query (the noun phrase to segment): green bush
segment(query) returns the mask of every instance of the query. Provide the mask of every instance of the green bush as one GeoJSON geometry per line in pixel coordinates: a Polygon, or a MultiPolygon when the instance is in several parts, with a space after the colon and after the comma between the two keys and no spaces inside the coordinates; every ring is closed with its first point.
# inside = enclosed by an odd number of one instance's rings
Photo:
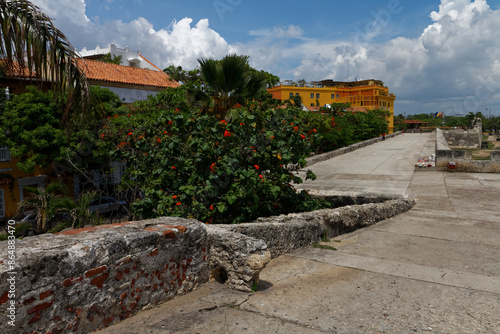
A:
{"type": "MultiPolygon", "coordinates": [[[[136,217],[149,218],[168,215],[193,218],[210,223],[237,223],[254,220],[259,217],[285,213],[316,210],[328,204],[313,199],[305,192],[297,193],[291,184],[303,182],[301,178],[289,171],[290,166],[305,166],[305,159],[311,151],[311,142],[315,139],[299,120],[300,112],[294,109],[262,110],[256,108],[252,111],[240,108],[231,112],[231,121],[218,121],[215,117],[203,115],[198,111],[189,109],[182,99],[178,99],[179,89],[162,93],[142,104],[135,114],[111,117],[101,132],[100,152],[108,152],[115,161],[127,161],[127,177],[123,180],[128,189],[133,189],[137,198],[130,207],[136,217]]],[[[307,178],[315,178],[313,173],[308,171],[307,178]]]]}

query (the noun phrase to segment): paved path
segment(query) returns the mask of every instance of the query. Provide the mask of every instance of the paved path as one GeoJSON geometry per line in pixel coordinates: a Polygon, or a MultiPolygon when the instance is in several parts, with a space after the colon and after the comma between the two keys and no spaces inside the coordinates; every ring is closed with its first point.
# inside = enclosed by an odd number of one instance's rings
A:
{"type": "Polygon", "coordinates": [[[222,284],[208,284],[193,292],[146,311],[100,332],[105,333],[377,333],[500,333],[500,174],[477,174],[438,172],[430,170],[413,172],[413,166],[419,156],[431,154],[432,138],[425,134],[406,134],[311,167],[319,177],[315,183],[305,183],[308,188],[327,189],[331,186],[344,191],[392,193],[417,197],[419,202],[411,211],[355,232],[337,237],[328,243],[337,251],[307,248],[274,259],[262,273],[258,292],[242,293],[229,290],[222,284]]]}

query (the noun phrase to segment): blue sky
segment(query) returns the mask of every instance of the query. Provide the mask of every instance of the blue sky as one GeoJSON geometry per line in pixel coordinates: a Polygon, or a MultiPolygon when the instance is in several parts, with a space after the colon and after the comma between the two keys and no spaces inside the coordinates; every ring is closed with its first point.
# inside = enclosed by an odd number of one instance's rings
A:
{"type": "Polygon", "coordinates": [[[395,113],[444,112],[448,115],[487,110],[500,116],[500,63],[496,56],[500,54],[500,0],[396,0],[318,1],[196,0],[172,1],[142,0],[32,0],[49,15],[77,49],[105,46],[112,42],[121,47],[129,46],[133,50],[141,49],[144,56],[163,69],[172,64],[191,70],[197,65],[197,58],[204,57],[220,58],[229,53],[250,55],[250,65],[279,76],[282,80],[293,79],[319,80],[323,79],[346,80],[375,78],[384,81],[396,96],[395,113]]]}

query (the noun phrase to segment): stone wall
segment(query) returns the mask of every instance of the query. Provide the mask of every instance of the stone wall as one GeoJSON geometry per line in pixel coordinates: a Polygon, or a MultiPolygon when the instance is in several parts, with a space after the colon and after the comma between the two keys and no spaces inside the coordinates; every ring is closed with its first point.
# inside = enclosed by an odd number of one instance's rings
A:
{"type": "Polygon", "coordinates": [[[260,272],[272,258],[320,241],[323,236],[331,237],[373,224],[411,209],[416,201],[412,199],[399,199],[380,203],[360,205],[259,219],[252,223],[233,225],[206,225],[196,221],[172,217],[91,227],[64,232],[57,235],[44,235],[32,237],[10,243],[6,241],[0,242],[0,316],[4,319],[0,326],[1,333],[86,333],[110,325],[177,295],[187,293],[210,278],[242,291],[251,291],[253,285],[258,282],[260,272]],[[15,264],[8,261],[9,248],[14,243],[15,264]]]}
{"type": "Polygon", "coordinates": [[[495,151],[491,152],[491,157],[489,161],[487,160],[479,161],[471,160],[472,156],[472,152],[464,150],[454,149],[450,148],[445,136],[446,131],[443,131],[437,128],[436,143],[436,170],[449,170],[455,172],[489,173],[500,173],[500,151],[495,151]],[[455,164],[453,169],[449,168],[449,162],[454,162],[455,164]]]}
{"type": "Polygon", "coordinates": [[[153,220],[109,225],[73,230],[57,235],[48,234],[15,241],[15,268],[10,268],[7,258],[8,241],[0,242],[0,312],[2,333],[86,333],[112,324],[128,317],[142,309],[150,308],[160,302],[190,291],[199,284],[208,281],[208,240],[204,226],[197,221],[174,218],[164,218],[153,220]],[[15,319],[11,316],[12,301],[15,308],[15,319]],[[15,278],[8,283],[10,277],[15,278]],[[10,319],[15,326],[9,324],[10,319]]]}
{"type": "MultiPolygon", "coordinates": [[[[378,137],[361,142],[350,145],[336,150],[312,156],[306,159],[307,163],[307,167],[317,163],[354,151],[359,149],[373,144],[382,140],[378,137]]],[[[400,131],[392,134],[387,134],[386,139],[392,138],[403,133],[400,131]]]]}
{"type": "Polygon", "coordinates": [[[416,199],[399,199],[386,202],[349,206],[333,209],[327,209],[304,213],[297,213],[272,217],[260,218],[254,222],[234,225],[224,225],[222,228],[258,239],[264,240],[273,258],[300,248],[319,242],[323,236],[332,237],[345,233],[351,232],[359,228],[365,227],[409,210],[415,205],[416,199]]]}
{"type": "Polygon", "coordinates": [[[443,131],[443,134],[448,144],[452,148],[481,148],[482,137],[482,133],[480,129],[476,127],[475,129],[465,130],[459,129],[443,131]]]}

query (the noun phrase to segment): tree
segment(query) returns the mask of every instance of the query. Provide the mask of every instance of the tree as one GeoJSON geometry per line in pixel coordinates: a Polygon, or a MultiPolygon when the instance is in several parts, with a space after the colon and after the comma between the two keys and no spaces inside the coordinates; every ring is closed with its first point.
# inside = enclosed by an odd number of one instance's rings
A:
{"type": "Polygon", "coordinates": [[[13,100],[6,103],[4,110],[0,114],[0,146],[7,147],[10,151],[13,158],[19,158],[20,160],[17,165],[19,169],[25,172],[30,173],[34,171],[35,166],[47,167],[60,156],[60,152],[62,148],[67,147],[68,143],[61,121],[62,112],[53,96],[53,92],[44,93],[38,90],[33,86],[29,86],[26,93],[14,96],[13,100]]]}
{"type": "Polygon", "coordinates": [[[62,118],[67,127],[75,126],[88,117],[86,113],[90,101],[89,96],[89,86],[82,68],[83,62],[78,61],[79,57],[63,33],[55,27],[51,19],[36,6],[27,0],[18,0],[14,1],[0,1],[0,57],[7,60],[6,65],[12,69],[16,66],[16,61],[22,68],[26,67],[41,80],[51,80],[61,97],[65,96],[65,106],[62,118]]]}
{"type": "Polygon", "coordinates": [[[204,58],[198,59],[200,66],[201,75],[213,92],[212,98],[214,101],[214,114],[221,119],[225,118],[227,112],[231,107],[237,103],[242,103],[246,99],[253,99],[264,87],[264,78],[256,73],[247,70],[248,62],[248,57],[233,54],[225,57],[221,60],[216,60],[212,58],[204,58]]]}
{"type": "Polygon", "coordinates": [[[31,195],[19,204],[18,211],[23,211],[32,210],[36,215],[36,232],[41,233],[45,231],[47,226],[47,222],[51,219],[55,212],[62,207],[58,201],[66,191],[67,189],[65,185],[59,182],[55,182],[48,185],[47,188],[40,187],[36,188],[30,187],[24,187],[31,195]]]}

